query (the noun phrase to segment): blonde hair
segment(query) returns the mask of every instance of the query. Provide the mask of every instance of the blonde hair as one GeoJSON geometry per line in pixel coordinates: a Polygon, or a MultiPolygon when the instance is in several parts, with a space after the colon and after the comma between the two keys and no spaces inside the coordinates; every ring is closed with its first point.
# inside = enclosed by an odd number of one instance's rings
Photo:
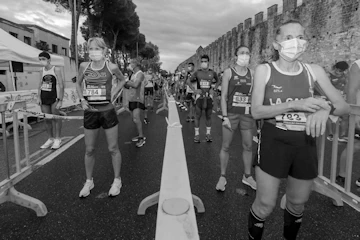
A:
{"type": "Polygon", "coordinates": [[[90,44],[93,42],[95,42],[96,45],[101,48],[104,49],[105,54],[107,51],[107,47],[105,42],[102,38],[96,37],[92,37],[94,38],[90,38],[87,43],[87,47],[89,51],[90,44]]]}

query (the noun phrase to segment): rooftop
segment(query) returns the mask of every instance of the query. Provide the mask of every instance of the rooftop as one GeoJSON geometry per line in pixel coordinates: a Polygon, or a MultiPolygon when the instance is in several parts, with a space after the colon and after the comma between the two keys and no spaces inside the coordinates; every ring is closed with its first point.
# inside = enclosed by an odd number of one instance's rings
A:
{"type": "Polygon", "coordinates": [[[37,25],[31,24],[19,24],[17,25],[29,28],[34,27],[32,28],[37,28],[41,30],[52,34],[59,37],[69,41],[70,39],[63,36],[59,34],[53,32],[49,30],[44,28],[37,25]]]}
{"type": "Polygon", "coordinates": [[[0,22],[10,25],[13,25],[11,26],[16,27],[29,32],[32,33],[34,33],[34,30],[29,28],[25,26],[23,26],[14,22],[8,20],[0,17],[0,22]]]}

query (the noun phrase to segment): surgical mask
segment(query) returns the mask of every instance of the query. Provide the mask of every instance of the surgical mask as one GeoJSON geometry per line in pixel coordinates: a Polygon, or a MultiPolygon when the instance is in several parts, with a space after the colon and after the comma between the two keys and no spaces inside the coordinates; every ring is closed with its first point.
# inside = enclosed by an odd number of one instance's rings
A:
{"type": "Polygon", "coordinates": [[[250,58],[250,56],[246,54],[240,54],[242,55],[238,55],[237,60],[236,64],[237,63],[240,66],[245,67],[243,66],[248,66],[250,58]]]}
{"type": "Polygon", "coordinates": [[[48,61],[46,60],[40,60],[40,64],[43,66],[47,66],[48,65],[48,61]]]}
{"type": "Polygon", "coordinates": [[[201,68],[206,69],[208,67],[208,63],[202,62],[201,64],[201,68]]]}
{"type": "Polygon", "coordinates": [[[188,67],[188,71],[191,71],[193,69],[190,67],[188,67]]]}
{"type": "Polygon", "coordinates": [[[101,50],[91,50],[93,51],[89,51],[89,55],[90,59],[94,61],[98,61],[102,59],[103,57],[103,51],[101,50]]]}
{"type": "Polygon", "coordinates": [[[296,38],[292,38],[294,39],[284,41],[280,43],[281,49],[279,52],[280,55],[287,60],[291,61],[297,59],[298,56],[304,52],[305,52],[306,48],[307,41],[305,40],[300,39],[296,38]]]}

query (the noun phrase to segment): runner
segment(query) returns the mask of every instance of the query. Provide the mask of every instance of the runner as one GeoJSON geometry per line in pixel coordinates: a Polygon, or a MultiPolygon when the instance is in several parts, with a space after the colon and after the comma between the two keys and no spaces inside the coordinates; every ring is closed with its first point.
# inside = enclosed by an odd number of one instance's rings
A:
{"type": "Polygon", "coordinates": [[[181,72],[179,77],[180,89],[179,88],[180,96],[180,103],[184,104],[185,99],[186,95],[186,79],[187,75],[185,69],[183,68],[181,72]]]}
{"type": "Polygon", "coordinates": [[[143,134],[143,127],[141,119],[141,112],[146,109],[144,104],[145,100],[144,93],[144,87],[147,83],[145,79],[145,75],[140,69],[140,62],[136,59],[132,59],[129,65],[130,70],[134,72],[131,76],[130,81],[126,82],[124,87],[129,89],[128,98],[129,96],[129,109],[132,113],[133,122],[135,123],[139,135],[131,139],[133,142],[137,142],[136,145],[138,147],[142,147],[145,143],[145,138],[143,134]]]}
{"type": "Polygon", "coordinates": [[[253,74],[248,67],[250,58],[250,51],[248,47],[244,46],[240,46],[235,49],[235,54],[237,57],[237,61],[234,67],[226,69],[222,81],[223,94],[221,98],[223,122],[222,133],[222,147],[220,153],[220,157],[221,175],[215,189],[221,191],[225,191],[226,182],[226,171],[229,159],[229,148],[232,141],[234,132],[240,127],[242,140],[242,155],[245,171],[242,178],[242,182],[247,185],[256,190],[256,183],[251,174],[252,160],[252,148],[253,132],[255,128],[255,122],[250,113],[250,103],[253,79],[253,74]]]}
{"type": "Polygon", "coordinates": [[[93,177],[92,178],[95,161],[95,155],[96,141],[98,137],[100,126],[104,129],[108,144],[108,148],[111,155],[114,172],[114,180],[108,194],[110,196],[115,196],[119,194],[122,184],[120,175],[121,163],[121,155],[118,144],[118,121],[114,106],[111,102],[112,76],[114,74],[120,81],[114,91],[115,94],[122,88],[125,82],[124,77],[116,65],[104,60],[107,49],[106,44],[102,38],[95,37],[88,40],[88,46],[89,56],[92,61],[81,63],[76,84],[77,93],[81,101],[81,105],[84,110],[84,136],[86,148],[85,153],[85,167],[87,180],[78,197],[87,197],[94,186],[93,177]],[[85,88],[82,90],[83,80],[85,88]]]}
{"type": "Polygon", "coordinates": [[[192,75],[194,72],[194,63],[190,62],[189,64],[188,62],[188,70],[186,80],[186,93],[187,91],[186,99],[185,97],[189,110],[188,115],[186,121],[189,122],[194,122],[195,120],[195,99],[194,92],[190,86],[188,85],[192,85],[194,89],[197,89],[197,85],[196,82],[192,83],[191,84],[190,79],[192,75]]]}
{"type": "Polygon", "coordinates": [[[217,112],[221,111],[221,89],[222,83],[223,73],[222,71],[219,77],[220,84],[218,84],[218,86],[216,90],[216,97],[217,95],[216,99],[218,108],[217,107],[217,112]]]}
{"type": "Polygon", "coordinates": [[[281,178],[287,178],[286,203],[284,214],[284,229],[283,236],[288,240],[295,240],[301,224],[304,209],[304,205],[307,201],[311,192],[313,181],[317,176],[317,160],[316,137],[324,134],[326,129],[326,122],[330,114],[341,115],[349,113],[349,107],[340,94],[331,84],[323,68],[315,64],[305,65],[298,60],[304,52],[308,44],[305,38],[305,28],[297,21],[291,20],[279,26],[273,45],[280,57],[269,64],[261,64],[255,69],[253,91],[251,103],[251,113],[255,120],[263,119],[263,124],[260,131],[256,171],[257,189],[256,198],[250,210],[248,222],[249,239],[256,240],[261,239],[264,228],[265,218],[269,216],[275,207],[281,178]],[[320,86],[331,102],[313,98],[314,86],[320,86]]]}
{"type": "MultiPolygon", "coordinates": [[[[359,93],[360,89],[360,83],[359,79],[360,75],[360,59],[353,62],[355,63],[351,65],[350,70],[349,77],[349,81],[347,89],[347,100],[349,104],[354,104],[359,105],[360,103],[360,97],[359,93]]],[[[347,152],[347,148],[345,148],[342,152],[340,158],[340,165],[339,174],[336,178],[336,182],[340,185],[344,185],[345,181],[346,173],[346,164],[347,152]]],[[[360,135],[360,118],[356,117],[355,131],[356,135],[360,135]]],[[[360,141],[355,139],[354,144],[354,155],[359,152],[360,148],[360,141]]],[[[355,182],[355,183],[359,188],[360,186],[360,176],[355,182]]]]}
{"type": "Polygon", "coordinates": [[[152,70],[152,68],[149,68],[147,72],[146,74],[145,72],[145,78],[147,82],[147,83],[145,86],[145,94],[144,92],[145,98],[145,106],[144,123],[147,124],[149,123],[148,118],[148,111],[150,107],[152,111],[153,110],[154,96],[154,82],[156,78],[152,70]]]}
{"type": "MultiPolygon", "coordinates": [[[[60,115],[59,110],[62,106],[62,104],[64,93],[64,85],[62,73],[59,67],[52,66],[50,54],[46,52],[41,52],[38,57],[40,62],[43,67],[40,71],[42,72],[38,92],[38,103],[40,106],[43,113],[53,114],[56,115],[60,115]]],[[[60,136],[61,132],[62,120],[50,119],[45,119],[46,130],[49,137],[47,141],[39,148],[46,149],[50,147],[52,149],[58,149],[61,144],[61,140],[60,136]],[[55,140],[53,133],[55,130],[55,140]]]]}
{"type": "Polygon", "coordinates": [[[213,100],[214,92],[211,88],[211,83],[218,83],[218,78],[216,72],[208,68],[209,60],[209,56],[204,54],[201,58],[201,69],[198,70],[191,76],[190,81],[192,83],[197,82],[197,91],[190,83],[190,87],[196,94],[196,108],[195,129],[195,133],[194,142],[200,143],[199,129],[200,121],[202,115],[202,111],[205,110],[206,120],[206,142],[212,142],[211,131],[211,123],[212,123],[211,119],[213,104],[213,100]]]}

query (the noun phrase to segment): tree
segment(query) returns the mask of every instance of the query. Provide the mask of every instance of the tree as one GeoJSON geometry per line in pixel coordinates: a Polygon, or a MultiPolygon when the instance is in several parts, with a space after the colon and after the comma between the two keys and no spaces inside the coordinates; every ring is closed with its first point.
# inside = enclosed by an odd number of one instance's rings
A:
{"type": "Polygon", "coordinates": [[[44,51],[48,51],[50,50],[49,46],[46,42],[36,41],[35,46],[36,48],[41,50],[44,51]]]}

